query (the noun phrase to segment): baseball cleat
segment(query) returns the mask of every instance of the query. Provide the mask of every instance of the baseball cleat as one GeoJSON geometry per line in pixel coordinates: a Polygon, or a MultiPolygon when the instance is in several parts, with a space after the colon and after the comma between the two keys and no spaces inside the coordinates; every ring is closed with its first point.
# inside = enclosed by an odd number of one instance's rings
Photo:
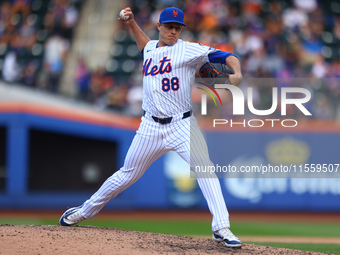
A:
{"type": "Polygon", "coordinates": [[[63,226],[71,226],[76,224],[86,219],[86,218],[81,215],[81,210],[82,206],[77,206],[79,207],[74,207],[67,210],[65,212],[61,217],[59,221],[60,225],[63,226]]]}
{"type": "Polygon", "coordinates": [[[220,242],[224,241],[226,246],[226,247],[237,248],[241,247],[242,246],[242,242],[228,229],[230,228],[223,228],[213,233],[213,238],[216,242],[220,242]]]}

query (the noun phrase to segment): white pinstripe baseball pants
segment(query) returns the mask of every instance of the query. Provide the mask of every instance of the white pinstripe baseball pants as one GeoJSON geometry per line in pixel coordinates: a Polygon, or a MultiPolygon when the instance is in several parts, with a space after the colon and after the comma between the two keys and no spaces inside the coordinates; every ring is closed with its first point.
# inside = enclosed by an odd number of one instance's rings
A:
{"type": "MultiPolygon", "coordinates": [[[[182,114],[174,117],[171,123],[163,125],[155,122],[147,113],[142,119],[142,122],[132,142],[125,159],[124,166],[107,179],[95,194],[83,204],[82,211],[82,215],[88,219],[93,217],[112,199],[139,179],[155,160],[165,153],[171,150],[177,152],[190,165],[193,172],[195,165],[212,165],[208,153],[207,145],[194,116],[182,120],[182,114]],[[190,146],[190,142],[195,144],[190,146]]],[[[228,211],[222,193],[220,183],[217,177],[209,174],[209,178],[204,178],[204,174],[197,172],[196,175],[199,186],[208,204],[209,209],[213,217],[212,226],[212,230],[216,231],[222,228],[230,226],[228,211]]]]}

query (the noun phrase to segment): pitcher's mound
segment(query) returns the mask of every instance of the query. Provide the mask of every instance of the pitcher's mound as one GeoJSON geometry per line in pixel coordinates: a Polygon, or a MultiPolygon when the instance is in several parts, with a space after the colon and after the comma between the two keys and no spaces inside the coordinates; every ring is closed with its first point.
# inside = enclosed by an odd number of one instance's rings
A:
{"type": "Polygon", "coordinates": [[[100,255],[113,254],[117,255],[136,254],[196,254],[262,254],[306,254],[311,255],[316,253],[248,244],[244,244],[242,248],[234,249],[225,247],[223,243],[217,243],[211,239],[143,232],[111,228],[103,228],[88,226],[63,227],[54,225],[0,225],[0,254],[5,255],[18,254],[33,255],[42,254],[40,255],[69,254],[76,255],[93,254],[100,255]]]}

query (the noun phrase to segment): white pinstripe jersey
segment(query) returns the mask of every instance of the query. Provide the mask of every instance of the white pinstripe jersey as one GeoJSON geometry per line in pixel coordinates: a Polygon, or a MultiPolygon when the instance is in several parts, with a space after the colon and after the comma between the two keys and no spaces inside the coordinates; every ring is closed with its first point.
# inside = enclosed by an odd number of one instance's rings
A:
{"type": "Polygon", "coordinates": [[[144,47],[143,83],[144,87],[143,92],[143,109],[149,113],[144,117],[128,151],[122,168],[107,179],[96,193],[82,205],[81,215],[85,218],[92,218],[112,199],[139,179],[155,160],[168,151],[172,150],[178,153],[190,166],[191,170],[196,172],[198,184],[207,202],[209,209],[213,216],[212,230],[216,231],[223,228],[230,228],[229,216],[218,179],[214,173],[197,172],[195,166],[210,166],[214,164],[210,161],[207,145],[194,116],[182,120],[181,113],[191,110],[191,89],[190,78],[194,76],[198,63],[208,61],[208,53],[216,50],[205,46],[180,40],[175,45],[156,48],[157,41],[151,41],[144,47]],[[172,122],[164,125],[154,121],[150,115],[158,117],[173,117],[172,122]]]}
{"type": "Polygon", "coordinates": [[[147,112],[152,115],[160,118],[173,116],[191,110],[191,87],[190,80],[194,77],[198,62],[209,62],[208,54],[216,50],[216,49],[196,43],[179,40],[172,46],[157,47],[159,40],[152,40],[147,43],[143,51],[144,56],[143,67],[143,103],[142,108],[147,112]]]}

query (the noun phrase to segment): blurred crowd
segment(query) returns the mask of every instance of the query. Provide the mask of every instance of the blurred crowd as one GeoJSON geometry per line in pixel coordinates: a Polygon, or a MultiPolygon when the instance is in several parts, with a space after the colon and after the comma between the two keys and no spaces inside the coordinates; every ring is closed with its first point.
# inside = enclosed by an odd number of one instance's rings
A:
{"type": "MultiPolygon", "coordinates": [[[[235,53],[241,61],[244,78],[241,87],[245,92],[248,86],[253,88],[253,102],[256,109],[270,109],[272,100],[272,88],[286,86],[300,86],[310,90],[313,99],[306,106],[315,119],[340,119],[340,82],[336,79],[340,78],[340,4],[336,1],[298,0],[219,0],[213,1],[209,0],[165,1],[159,0],[150,5],[150,1],[140,1],[131,3],[131,5],[137,4],[138,14],[136,20],[143,27],[147,34],[155,39],[157,38],[157,32],[154,25],[164,7],[173,5],[183,9],[185,13],[185,29],[182,33],[182,40],[195,41],[218,49],[235,53]],[[285,85],[277,84],[283,79],[287,79],[285,85]],[[296,78],[301,79],[297,83],[296,78]]],[[[295,118],[303,117],[300,111],[296,107],[286,114],[295,118]]],[[[216,117],[230,117],[230,109],[216,111],[216,117]]],[[[198,101],[201,97],[193,97],[194,103],[198,101]]],[[[231,100],[230,96],[226,95],[227,100],[231,100]]]]}
{"type": "MultiPolygon", "coordinates": [[[[340,84],[337,80],[340,76],[340,3],[335,0],[324,1],[311,0],[139,0],[130,0],[122,7],[131,6],[135,14],[135,19],[150,38],[158,40],[158,32],[156,26],[161,11],[168,6],[176,6],[184,11],[186,25],[180,39],[199,42],[219,49],[235,53],[241,61],[243,74],[245,78],[241,86],[243,90],[252,85],[254,106],[259,109],[270,109],[272,98],[271,88],[278,85],[273,82],[266,82],[265,79],[272,79],[277,82],[283,79],[290,81],[279,86],[298,86],[293,82],[297,78],[304,78],[298,85],[310,90],[313,99],[307,106],[316,119],[340,119],[340,84]],[[251,83],[250,78],[263,80],[251,83]]],[[[57,91],[59,79],[72,38],[72,28],[77,21],[80,0],[50,0],[46,13],[40,27],[36,14],[32,14],[33,7],[42,0],[14,0],[1,2],[0,25],[0,52],[6,52],[2,69],[2,78],[7,81],[19,81],[29,86],[33,86],[55,92],[57,91]],[[21,54],[28,54],[32,56],[19,61],[21,54]],[[42,63],[36,62],[38,54],[43,54],[42,63]],[[42,45],[40,37],[46,37],[42,45]]],[[[141,57],[136,59],[136,70],[126,79],[119,79],[119,74],[112,74],[106,67],[90,70],[87,60],[79,57],[77,67],[74,73],[74,79],[79,91],[79,98],[97,106],[126,114],[139,115],[143,112],[140,109],[142,97],[141,78],[141,57]]],[[[302,117],[298,109],[289,112],[290,117],[302,117]]],[[[118,29],[128,32],[127,27],[120,23],[118,29]]],[[[219,113],[222,117],[229,115],[227,110],[219,113]]]]}
{"type": "Polygon", "coordinates": [[[0,57],[1,77],[4,81],[21,83],[27,86],[36,88],[48,91],[52,93],[57,93],[67,54],[72,40],[73,28],[77,24],[79,11],[82,0],[2,0],[0,3],[0,57]]]}

